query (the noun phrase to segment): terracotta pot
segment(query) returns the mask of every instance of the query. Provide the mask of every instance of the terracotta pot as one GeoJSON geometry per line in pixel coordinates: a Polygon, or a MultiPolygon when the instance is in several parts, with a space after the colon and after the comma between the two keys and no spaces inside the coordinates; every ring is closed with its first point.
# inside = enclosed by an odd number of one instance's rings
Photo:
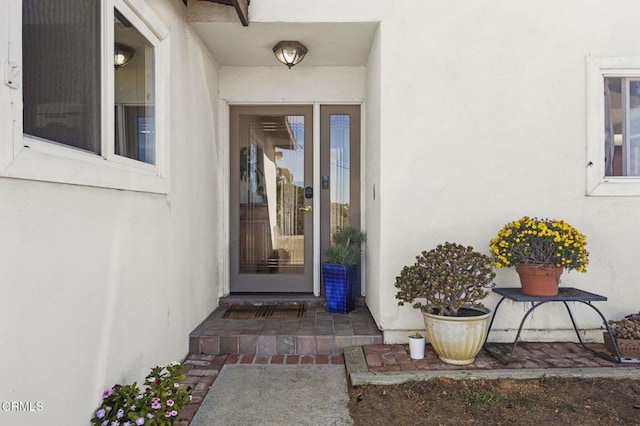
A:
{"type": "Polygon", "coordinates": [[[518,263],[516,269],[520,278],[523,294],[531,296],[556,296],[558,293],[558,289],[560,281],[560,277],[563,272],[563,266],[557,267],[554,265],[530,264],[518,263]]]}

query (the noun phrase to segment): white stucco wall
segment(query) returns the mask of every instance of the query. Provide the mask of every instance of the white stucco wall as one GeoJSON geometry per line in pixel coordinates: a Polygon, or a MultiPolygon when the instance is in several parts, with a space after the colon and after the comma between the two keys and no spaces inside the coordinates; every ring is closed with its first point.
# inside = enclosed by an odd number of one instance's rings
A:
{"type": "MultiPolygon", "coordinates": [[[[405,331],[421,326],[421,316],[410,307],[397,307],[394,282],[403,265],[413,263],[416,254],[447,240],[472,245],[486,254],[488,242],[504,224],[525,214],[566,219],[588,236],[591,264],[586,274],[564,273],[563,284],[607,295],[609,302],[595,302],[608,318],[617,318],[639,309],[634,270],[640,233],[637,227],[640,199],[636,197],[585,197],[586,99],[586,56],[640,56],[635,28],[640,12],[633,1],[508,1],[478,2],[437,0],[392,2],[380,0],[304,2],[293,0],[254,0],[251,5],[251,20],[262,22],[333,22],[380,21],[367,69],[365,181],[366,227],[370,237],[367,248],[367,304],[389,341],[405,341],[405,331]],[[376,188],[376,201],[372,199],[373,184],[376,188]]],[[[526,325],[541,331],[527,334],[527,339],[573,339],[564,307],[551,305],[541,308],[526,325]]],[[[495,330],[515,328],[524,311],[522,305],[502,306],[495,330]]],[[[594,337],[601,321],[591,310],[574,307],[579,326],[591,329],[594,337]]],[[[499,286],[518,285],[514,270],[500,270],[496,281],[499,286]]],[[[498,301],[493,295],[485,303],[492,308],[498,301]]]]}
{"type": "Polygon", "coordinates": [[[365,96],[365,67],[299,67],[292,71],[277,63],[270,67],[220,67],[220,89],[219,96],[221,100],[231,103],[284,103],[291,102],[295,103],[362,102],[365,96]]]}
{"type": "MultiPolygon", "coordinates": [[[[405,11],[392,11],[383,19],[382,39],[381,218],[380,319],[389,341],[399,338],[390,331],[411,329],[421,324],[420,316],[409,307],[396,307],[394,279],[404,265],[413,263],[415,254],[448,240],[471,245],[486,253],[488,243],[502,225],[525,214],[566,219],[588,236],[591,264],[587,274],[565,273],[562,284],[606,295],[610,301],[596,304],[610,319],[640,310],[634,269],[640,232],[637,226],[640,201],[637,197],[585,197],[586,138],[585,58],[588,54],[607,56],[640,54],[633,28],[640,14],[640,10],[627,2],[517,2],[467,3],[458,7],[452,2],[412,2],[405,11]]],[[[571,326],[563,305],[549,305],[539,309],[526,325],[541,332],[527,334],[527,338],[558,340],[576,337],[560,331],[571,326]]],[[[494,326],[499,329],[516,327],[525,310],[522,305],[503,306],[494,326]]],[[[574,306],[579,326],[598,329],[601,319],[590,310],[574,306]]],[[[498,286],[518,286],[514,270],[500,270],[496,282],[498,286]]],[[[494,307],[497,297],[487,299],[487,306],[494,307]]]]}
{"type": "MultiPolygon", "coordinates": [[[[216,255],[220,237],[219,146],[217,139],[217,108],[218,72],[216,64],[183,22],[184,6],[177,0],[148,2],[170,31],[169,92],[169,190],[167,195],[16,179],[0,178],[0,284],[2,288],[0,315],[2,351],[0,366],[0,401],[42,401],[42,412],[0,412],[0,424],[39,425],[46,423],[87,424],[105,389],[116,383],[140,382],[153,366],[183,359],[188,351],[188,335],[217,305],[220,258],[216,255]]],[[[1,139],[11,138],[8,89],[3,83],[0,89],[1,139]]],[[[3,47],[0,54],[3,65],[5,51],[3,47]]]]}
{"type": "Polygon", "coordinates": [[[362,191],[363,197],[367,238],[365,246],[366,288],[366,302],[374,318],[380,327],[382,323],[381,312],[382,308],[380,270],[382,266],[381,251],[381,232],[383,224],[381,218],[381,210],[382,200],[380,196],[381,178],[381,160],[380,155],[382,124],[381,116],[382,94],[381,55],[382,57],[381,45],[382,33],[385,29],[380,25],[372,44],[367,65],[367,75],[366,80],[367,88],[366,113],[363,120],[366,127],[365,139],[367,148],[363,151],[364,186],[362,191]]]}

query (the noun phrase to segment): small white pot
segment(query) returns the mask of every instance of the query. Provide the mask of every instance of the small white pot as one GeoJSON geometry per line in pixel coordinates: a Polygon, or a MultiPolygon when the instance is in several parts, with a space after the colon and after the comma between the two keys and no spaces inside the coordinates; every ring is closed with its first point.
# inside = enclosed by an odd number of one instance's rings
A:
{"type": "Polygon", "coordinates": [[[415,337],[414,335],[410,335],[409,337],[410,357],[413,359],[423,359],[425,351],[425,337],[419,336],[421,337],[415,337]]]}

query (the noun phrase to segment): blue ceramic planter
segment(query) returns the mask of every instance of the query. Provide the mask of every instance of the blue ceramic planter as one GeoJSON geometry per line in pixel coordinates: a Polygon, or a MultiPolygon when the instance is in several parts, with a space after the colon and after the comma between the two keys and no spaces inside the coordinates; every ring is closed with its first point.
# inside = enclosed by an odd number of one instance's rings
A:
{"type": "Polygon", "coordinates": [[[359,265],[347,265],[324,263],[322,265],[322,273],[324,284],[326,304],[328,312],[342,313],[345,314],[353,310],[355,307],[357,285],[358,269],[359,265]]]}

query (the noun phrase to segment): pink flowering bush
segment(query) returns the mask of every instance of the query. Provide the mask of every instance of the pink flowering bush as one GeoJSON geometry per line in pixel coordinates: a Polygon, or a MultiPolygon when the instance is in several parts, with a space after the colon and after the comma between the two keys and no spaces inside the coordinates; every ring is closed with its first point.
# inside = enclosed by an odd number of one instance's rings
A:
{"type": "Polygon", "coordinates": [[[181,363],[173,363],[167,366],[158,366],[154,367],[144,381],[145,389],[140,391],[135,382],[130,385],[115,385],[110,389],[105,391],[102,395],[103,399],[102,403],[94,413],[91,421],[92,425],[109,426],[172,425],[177,418],[179,412],[191,399],[191,387],[185,388],[177,383],[185,378],[181,363]]]}

